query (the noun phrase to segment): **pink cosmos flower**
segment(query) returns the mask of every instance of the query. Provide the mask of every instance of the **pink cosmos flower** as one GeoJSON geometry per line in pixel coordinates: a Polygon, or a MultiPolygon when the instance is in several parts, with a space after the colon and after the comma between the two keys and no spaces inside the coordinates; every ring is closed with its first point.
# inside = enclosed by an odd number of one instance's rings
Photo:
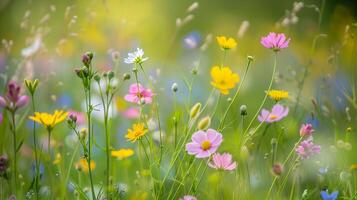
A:
{"type": "Polygon", "coordinates": [[[13,81],[12,81],[8,83],[7,88],[7,92],[4,97],[0,96],[0,107],[6,107],[6,108],[11,110],[14,111],[19,108],[26,106],[29,100],[29,97],[26,95],[20,95],[21,89],[20,85],[17,84],[13,81]]]}
{"type": "Polygon", "coordinates": [[[192,142],[186,144],[186,149],[188,153],[188,154],[197,156],[195,157],[198,158],[203,158],[208,157],[215,153],[218,148],[222,142],[222,134],[213,129],[208,129],[206,132],[201,130],[196,132],[192,135],[192,142]]]}
{"type": "Polygon", "coordinates": [[[300,129],[300,135],[301,137],[306,136],[310,136],[312,135],[314,131],[311,123],[310,125],[309,123],[307,124],[302,124],[301,128],[300,129]]]}
{"type": "Polygon", "coordinates": [[[150,89],[146,89],[140,84],[135,83],[130,85],[129,92],[124,98],[126,101],[139,104],[141,103],[150,104],[152,101],[152,96],[154,95],[150,89]]]}
{"type": "Polygon", "coordinates": [[[270,32],[269,35],[266,36],[261,38],[261,44],[265,47],[271,49],[272,49],[275,51],[280,51],[280,50],[288,47],[290,40],[290,38],[287,39],[285,35],[282,33],[276,34],[278,33],[270,32]]]}
{"type": "Polygon", "coordinates": [[[189,195],[186,195],[181,198],[178,200],[197,200],[197,198],[193,196],[189,195]]]}
{"type": "Polygon", "coordinates": [[[321,150],[321,147],[319,145],[315,145],[312,140],[311,138],[306,140],[305,140],[301,142],[299,146],[295,150],[298,155],[303,159],[306,159],[310,157],[315,154],[319,154],[321,150]]]}
{"type": "Polygon", "coordinates": [[[130,119],[135,119],[139,118],[140,114],[140,110],[136,108],[129,108],[122,113],[125,118],[130,119]]]}
{"type": "Polygon", "coordinates": [[[279,121],[288,115],[289,109],[288,107],[285,107],[279,104],[275,104],[273,107],[271,112],[265,109],[262,109],[261,113],[258,117],[258,120],[261,122],[265,122],[270,123],[274,122],[279,121]]]}
{"type": "Polygon", "coordinates": [[[208,166],[212,168],[220,170],[224,170],[231,171],[235,169],[237,165],[235,161],[234,163],[232,160],[232,155],[228,153],[218,154],[220,153],[215,153],[212,158],[212,161],[208,163],[208,166]]]}

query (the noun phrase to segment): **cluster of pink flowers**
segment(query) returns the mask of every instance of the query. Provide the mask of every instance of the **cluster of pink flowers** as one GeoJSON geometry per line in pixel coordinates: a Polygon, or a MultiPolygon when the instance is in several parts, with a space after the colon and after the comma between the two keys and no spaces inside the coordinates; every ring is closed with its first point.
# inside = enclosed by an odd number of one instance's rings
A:
{"type": "Polygon", "coordinates": [[[300,144],[296,149],[296,153],[301,157],[299,158],[305,159],[310,158],[312,155],[320,153],[321,149],[322,148],[318,145],[315,145],[312,140],[312,137],[301,142],[300,144]]]}
{"type": "Polygon", "coordinates": [[[6,96],[0,96],[0,107],[3,107],[13,112],[17,110],[19,108],[23,107],[27,105],[29,101],[29,97],[26,95],[21,95],[21,86],[16,83],[17,82],[12,81],[8,83],[7,87],[7,91],[5,95],[6,96]]]}
{"type": "Polygon", "coordinates": [[[270,123],[279,121],[288,115],[289,111],[289,108],[287,107],[285,107],[279,104],[275,104],[272,109],[271,111],[265,110],[267,109],[262,109],[261,113],[258,117],[258,120],[261,122],[265,122],[270,123]]]}

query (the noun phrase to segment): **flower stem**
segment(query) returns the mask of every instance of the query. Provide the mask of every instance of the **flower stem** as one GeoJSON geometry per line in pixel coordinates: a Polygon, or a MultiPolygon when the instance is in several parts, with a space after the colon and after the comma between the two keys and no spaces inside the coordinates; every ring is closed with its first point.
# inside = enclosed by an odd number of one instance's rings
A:
{"type": "MultiPolygon", "coordinates": [[[[33,121],[33,141],[34,145],[35,163],[35,196],[37,200],[39,199],[38,189],[39,173],[38,157],[37,152],[37,145],[36,140],[37,142],[36,135],[36,123],[37,122],[33,121]]],[[[33,93],[31,93],[31,97],[33,113],[35,113],[36,109],[35,106],[35,102],[33,93]]]]}
{"type": "Polygon", "coordinates": [[[13,141],[13,152],[14,160],[13,158],[14,166],[13,165],[14,172],[14,185],[15,193],[16,195],[17,181],[18,176],[17,173],[17,145],[16,130],[15,115],[15,111],[11,112],[11,121],[12,125],[13,141]]]}

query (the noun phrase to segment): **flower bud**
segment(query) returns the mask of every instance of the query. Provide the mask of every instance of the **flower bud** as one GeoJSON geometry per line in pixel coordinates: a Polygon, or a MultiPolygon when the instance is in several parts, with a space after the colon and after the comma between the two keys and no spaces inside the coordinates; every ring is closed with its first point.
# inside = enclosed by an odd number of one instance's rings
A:
{"type": "Polygon", "coordinates": [[[115,77],[113,76],[115,75],[113,71],[109,71],[108,74],[108,79],[110,80],[115,77]]]}
{"type": "Polygon", "coordinates": [[[191,74],[196,75],[198,74],[198,70],[195,68],[194,67],[191,71],[191,74]]]}
{"type": "Polygon", "coordinates": [[[88,134],[88,130],[86,128],[82,128],[79,134],[80,138],[78,139],[82,140],[85,140],[88,134]]]}
{"type": "Polygon", "coordinates": [[[76,115],[72,113],[72,114],[69,115],[70,120],[72,120],[75,124],[77,121],[77,116],[76,115]]]}
{"type": "Polygon", "coordinates": [[[247,106],[245,105],[241,105],[240,110],[240,114],[243,116],[247,115],[247,106]]]}
{"type": "Polygon", "coordinates": [[[300,136],[302,137],[307,136],[311,136],[314,131],[312,125],[313,124],[302,124],[301,128],[300,129],[300,136]]]}
{"type": "Polygon", "coordinates": [[[282,174],[283,170],[283,166],[281,164],[277,163],[278,164],[274,164],[272,168],[272,171],[274,175],[279,176],[282,174]]]}
{"type": "Polygon", "coordinates": [[[82,58],[82,62],[86,67],[90,67],[89,66],[91,63],[93,57],[93,53],[91,52],[85,52],[87,53],[83,54],[82,58]]]}
{"type": "Polygon", "coordinates": [[[171,87],[171,89],[173,92],[177,92],[178,91],[178,87],[177,83],[173,83],[171,87]]]}
{"type": "Polygon", "coordinates": [[[93,77],[95,81],[100,82],[101,77],[99,77],[101,76],[97,74],[93,77]]]}
{"type": "Polygon", "coordinates": [[[6,171],[8,167],[8,159],[7,155],[1,155],[0,158],[0,175],[6,172],[6,171]]]}
{"type": "Polygon", "coordinates": [[[198,129],[200,130],[204,130],[208,129],[208,126],[209,128],[211,122],[211,118],[208,116],[207,116],[203,118],[199,121],[198,125],[198,129]]]}
{"type": "Polygon", "coordinates": [[[130,74],[126,73],[123,75],[124,82],[126,80],[130,80],[131,77],[130,74]]]}
{"type": "Polygon", "coordinates": [[[190,113],[190,119],[192,119],[196,118],[199,114],[201,107],[201,103],[197,103],[191,108],[190,113]]]}
{"type": "Polygon", "coordinates": [[[251,63],[254,59],[254,57],[252,56],[247,56],[247,58],[251,63]]]}

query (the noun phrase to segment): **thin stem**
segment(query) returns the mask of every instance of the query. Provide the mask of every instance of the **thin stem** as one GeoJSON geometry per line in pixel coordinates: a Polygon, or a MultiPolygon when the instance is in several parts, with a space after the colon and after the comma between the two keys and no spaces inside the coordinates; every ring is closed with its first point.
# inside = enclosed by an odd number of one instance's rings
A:
{"type": "MultiPolygon", "coordinates": [[[[37,149],[37,145],[36,140],[37,142],[36,135],[36,123],[37,122],[33,121],[33,141],[34,145],[35,161],[35,196],[37,200],[39,199],[38,188],[39,170],[38,160],[37,149]]],[[[31,92],[31,97],[33,113],[35,113],[36,110],[35,105],[34,95],[31,92]]]]}
{"type": "Polygon", "coordinates": [[[251,59],[248,59],[248,62],[245,69],[245,72],[244,72],[242,80],[233,98],[227,108],[220,123],[218,127],[219,127],[218,130],[222,130],[224,126],[225,121],[229,111],[231,108],[233,104],[237,98],[240,92],[242,86],[246,78],[246,76],[248,72],[249,67],[252,61],[251,59]]]}
{"type": "Polygon", "coordinates": [[[17,146],[16,129],[15,116],[15,112],[13,112],[15,111],[11,112],[12,130],[13,136],[13,148],[14,162],[14,169],[13,167],[14,171],[14,185],[15,193],[16,195],[17,181],[17,176],[18,178],[17,171],[17,146]]]}

